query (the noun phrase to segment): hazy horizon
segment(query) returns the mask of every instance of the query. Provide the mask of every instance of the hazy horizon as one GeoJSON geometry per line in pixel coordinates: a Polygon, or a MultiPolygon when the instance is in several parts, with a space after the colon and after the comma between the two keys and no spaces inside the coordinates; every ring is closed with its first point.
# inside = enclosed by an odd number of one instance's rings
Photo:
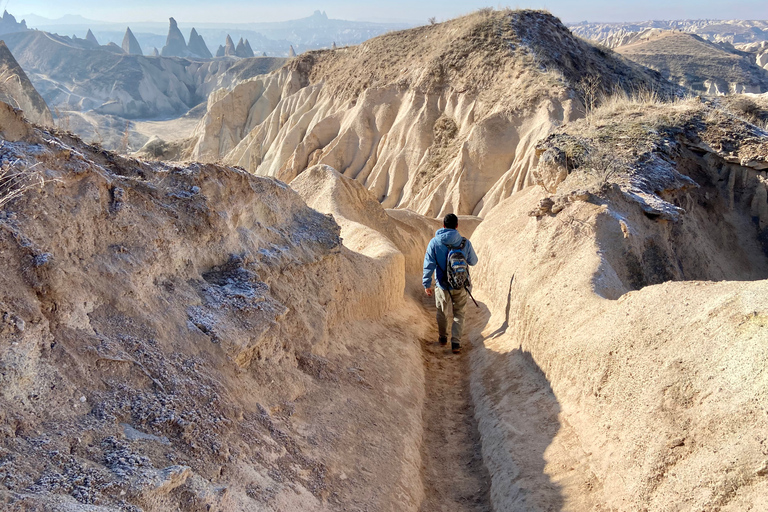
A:
{"type": "MultiPolygon", "coordinates": [[[[125,2],[109,2],[94,0],[77,0],[53,3],[48,0],[32,0],[21,3],[11,0],[0,0],[0,6],[20,18],[31,14],[55,20],[66,15],[78,15],[91,20],[116,23],[140,23],[165,21],[172,16],[178,21],[205,23],[250,23],[284,21],[307,17],[316,10],[325,11],[329,18],[360,21],[387,22],[425,23],[428,18],[435,17],[440,21],[456,17],[486,6],[488,2],[448,0],[441,2],[430,0],[416,4],[402,0],[367,4],[342,0],[320,3],[315,1],[299,0],[278,3],[265,1],[223,0],[215,5],[199,0],[173,0],[162,2],[147,0],[134,0],[127,9],[125,2]]],[[[747,0],[728,4],[722,2],[685,0],[672,5],[667,1],[651,0],[626,4],[603,0],[583,2],[579,4],[563,0],[522,3],[507,6],[514,8],[546,9],[565,22],[635,22],[652,20],[701,19],[723,19],[768,20],[768,2],[747,0]]]]}

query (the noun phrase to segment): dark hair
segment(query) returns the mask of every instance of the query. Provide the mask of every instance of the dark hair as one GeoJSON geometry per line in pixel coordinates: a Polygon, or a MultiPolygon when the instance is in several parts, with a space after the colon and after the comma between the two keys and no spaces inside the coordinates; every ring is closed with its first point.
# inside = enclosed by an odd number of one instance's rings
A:
{"type": "Polygon", "coordinates": [[[443,222],[445,228],[452,229],[456,229],[458,225],[458,218],[455,214],[451,213],[445,216],[443,222]]]}

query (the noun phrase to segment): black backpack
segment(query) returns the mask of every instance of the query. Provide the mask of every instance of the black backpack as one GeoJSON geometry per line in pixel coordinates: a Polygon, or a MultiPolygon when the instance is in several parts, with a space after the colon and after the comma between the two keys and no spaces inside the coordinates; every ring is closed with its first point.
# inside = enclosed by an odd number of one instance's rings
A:
{"type": "Polygon", "coordinates": [[[452,246],[448,245],[449,250],[446,265],[446,271],[447,281],[450,289],[458,290],[470,287],[469,267],[463,251],[466,246],[467,242],[466,238],[463,238],[459,246],[452,246]]]}

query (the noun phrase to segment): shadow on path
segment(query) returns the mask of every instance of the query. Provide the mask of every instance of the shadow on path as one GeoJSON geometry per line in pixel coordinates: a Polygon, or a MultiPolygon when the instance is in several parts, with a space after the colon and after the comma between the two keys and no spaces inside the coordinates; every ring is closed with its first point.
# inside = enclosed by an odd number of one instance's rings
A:
{"type": "Polygon", "coordinates": [[[517,340],[509,332],[509,305],[506,314],[506,319],[499,329],[486,336],[482,334],[490,319],[490,311],[481,301],[478,308],[471,304],[467,317],[468,338],[471,342],[472,396],[479,430],[482,435],[483,460],[493,476],[490,492],[494,510],[513,512],[562,511],[564,506],[562,488],[548,475],[545,454],[548,449],[562,455],[564,443],[552,443],[561,428],[559,418],[560,406],[545,375],[530,353],[520,349],[517,340]]]}

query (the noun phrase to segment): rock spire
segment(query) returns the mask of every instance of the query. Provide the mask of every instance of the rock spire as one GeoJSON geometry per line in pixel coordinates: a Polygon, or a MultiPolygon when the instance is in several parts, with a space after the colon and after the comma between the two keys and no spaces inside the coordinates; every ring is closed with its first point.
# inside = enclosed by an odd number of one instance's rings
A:
{"type": "Polygon", "coordinates": [[[188,45],[188,50],[197,56],[204,58],[212,58],[212,55],[205,42],[203,38],[199,35],[193,26],[190,33],[188,45]]]}
{"type": "Polygon", "coordinates": [[[225,43],[225,52],[224,52],[226,56],[235,56],[236,54],[236,48],[234,43],[230,35],[227,35],[225,43]]]}
{"type": "Polygon", "coordinates": [[[138,41],[128,26],[126,32],[124,38],[122,42],[122,48],[124,52],[128,54],[143,55],[143,52],[138,41]]]}
{"type": "Polygon", "coordinates": [[[249,43],[241,37],[238,43],[235,51],[235,55],[242,58],[246,58],[253,57],[254,55],[249,43]]]}
{"type": "Polygon", "coordinates": [[[173,17],[169,18],[170,24],[169,31],[166,42],[166,44],[161,51],[161,55],[170,57],[174,56],[179,57],[183,57],[188,56],[189,52],[184,38],[178,27],[175,19],[173,17]]]}
{"type": "Polygon", "coordinates": [[[95,45],[99,45],[98,41],[91,30],[92,29],[88,29],[85,39],[89,42],[95,44],[95,45]]]}

